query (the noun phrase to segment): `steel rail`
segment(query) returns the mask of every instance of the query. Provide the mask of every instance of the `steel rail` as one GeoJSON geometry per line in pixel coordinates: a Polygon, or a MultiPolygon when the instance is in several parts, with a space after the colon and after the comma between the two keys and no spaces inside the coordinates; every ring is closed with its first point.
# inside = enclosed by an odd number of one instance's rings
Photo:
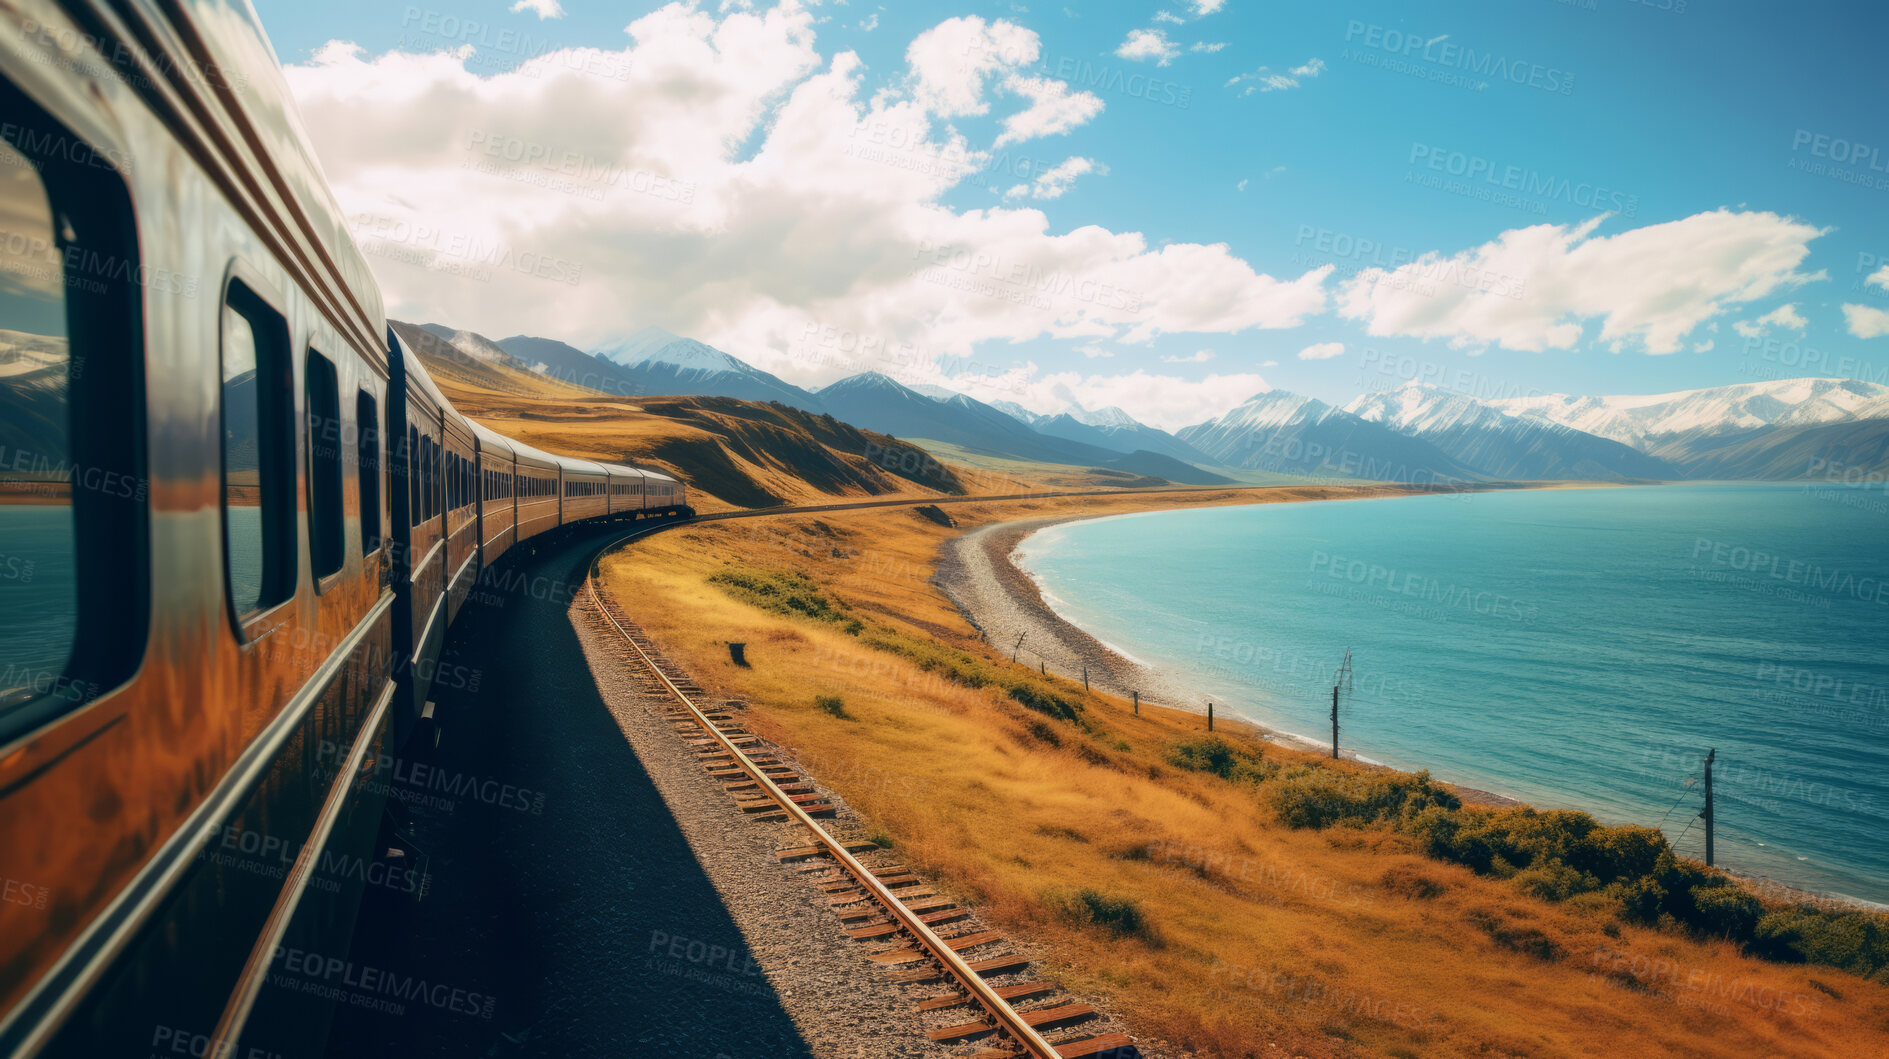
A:
{"type": "Polygon", "coordinates": [[[1000,1030],[1038,1059],[1060,1059],[1059,1053],[955,951],[895,894],[824,829],[709,720],[704,712],[671,680],[609,611],[595,587],[603,556],[646,534],[638,533],[615,541],[599,551],[592,564],[585,586],[593,604],[669,692],[738,764],[793,820],[810,831],[825,851],[897,920],[961,987],[994,1017],[1000,1030]]]}

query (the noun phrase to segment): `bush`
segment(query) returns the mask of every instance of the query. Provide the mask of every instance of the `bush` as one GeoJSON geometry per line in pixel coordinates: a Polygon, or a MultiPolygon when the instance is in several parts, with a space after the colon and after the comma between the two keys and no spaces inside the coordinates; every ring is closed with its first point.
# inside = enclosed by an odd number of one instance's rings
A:
{"type": "Polygon", "coordinates": [[[816,695],[814,699],[814,705],[831,716],[842,719],[851,719],[849,714],[845,710],[842,697],[834,695],[816,695]]]}
{"type": "Polygon", "coordinates": [[[1460,808],[1460,799],[1432,781],[1427,771],[1414,774],[1347,773],[1321,766],[1298,766],[1281,773],[1270,785],[1270,799],[1281,820],[1290,827],[1319,829],[1339,823],[1359,825],[1385,820],[1403,820],[1433,807],[1451,810],[1460,808]]]}
{"type": "Polygon", "coordinates": [[[1169,748],[1166,758],[1170,764],[1189,771],[1210,772],[1226,780],[1261,781],[1278,772],[1278,766],[1263,761],[1263,752],[1242,750],[1216,737],[1209,736],[1177,743],[1169,748]]]}
{"type": "Polygon", "coordinates": [[[771,571],[752,568],[733,568],[719,571],[709,576],[708,582],[721,587],[737,598],[761,609],[775,613],[799,615],[821,621],[836,622],[844,619],[844,606],[828,599],[806,575],[790,571],[771,571]]]}
{"type": "Polygon", "coordinates": [[[1046,903],[1057,910],[1063,918],[1079,926],[1101,927],[1116,937],[1137,937],[1148,939],[1152,937],[1151,929],[1139,909],[1138,903],[1133,898],[1114,898],[1092,889],[1083,888],[1070,893],[1057,893],[1047,896],[1046,903]]]}
{"type": "Polygon", "coordinates": [[[1576,870],[1556,858],[1538,862],[1516,872],[1513,878],[1518,887],[1534,896],[1547,900],[1558,902],[1601,889],[1601,883],[1593,874],[1576,870]]]}
{"type": "Polygon", "coordinates": [[[1010,685],[1008,696],[1025,707],[1058,719],[1072,721],[1077,717],[1078,707],[1067,699],[1054,693],[1035,688],[1023,683],[1010,685]]]}

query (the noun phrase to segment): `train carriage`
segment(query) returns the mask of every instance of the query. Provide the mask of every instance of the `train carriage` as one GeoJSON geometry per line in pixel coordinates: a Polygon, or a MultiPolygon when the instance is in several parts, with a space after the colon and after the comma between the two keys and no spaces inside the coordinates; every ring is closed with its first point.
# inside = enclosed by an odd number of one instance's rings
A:
{"type": "Polygon", "coordinates": [[[319,1055],[331,1009],[317,956],[344,956],[365,877],[390,878],[381,776],[421,714],[447,625],[485,566],[537,534],[608,513],[688,512],[680,482],[624,467],[638,504],[617,506],[618,469],[552,456],[471,423],[456,412],[385,318],[380,293],[313,158],[270,46],[248,5],[209,0],[117,4],[12,0],[0,16],[0,182],[0,338],[15,370],[0,379],[9,414],[0,418],[0,535],[44,558],[29,591],[0,605],[0,856],[8,891],[33,900],[0,902],[0,1055],[145,1055],[156,1040],[188,1042],[192,1055],[319,1055]]]}
{"type": "Polygon", "coordinates": [[[567,524],[608,514],[606,487],[609,475],[602,464],[569,458],[559,458],[563,506],[560,523],[567,524]]]}
{"type": "Polygon", "coordinates": [[[477,444],[477,472],[480,498],[478,515],[480,523],[480,563],[482,569],[488,568],[505,554],[516,539],[516,507],[513,492],[516,473],[515,442],[474,421],[471,425],[477,444]]]}

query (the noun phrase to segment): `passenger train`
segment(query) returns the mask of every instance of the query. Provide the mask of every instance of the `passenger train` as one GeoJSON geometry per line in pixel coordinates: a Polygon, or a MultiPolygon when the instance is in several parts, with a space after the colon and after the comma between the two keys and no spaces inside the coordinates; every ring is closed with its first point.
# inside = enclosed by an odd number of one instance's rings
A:
{"type": "Polygon", "coordinates": [[[0,1055],[318,1056],[335,1006],[394,995],[429,1004],[442,986],[351,964],[346,953],[364,886],[400,867],[376,773],[428,734],[430,683],[448,628],[493,564],[574,526],[691,513],[684,484],[665,473],[551,455],[473,422],[454,410],[384,314],[381,295],[314,158],[274,53],[248,0],[8,0],[0,5],[0,1055]]]}

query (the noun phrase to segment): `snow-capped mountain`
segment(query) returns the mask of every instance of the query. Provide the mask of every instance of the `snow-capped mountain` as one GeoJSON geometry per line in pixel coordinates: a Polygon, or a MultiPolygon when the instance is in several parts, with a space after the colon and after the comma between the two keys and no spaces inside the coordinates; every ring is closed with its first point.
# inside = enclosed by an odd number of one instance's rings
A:
{"type": "Polygon", "coordinates": [[[642,393],[640,380],[634,373],[608,360],[594,356],[558,340],[519,335],[497,341],[497,346],[540,374],[609,394],[630,397],[642,393]]]}
{"type": "Polygon", "coordinates": [[[1279,389],[1258,394],[1220,417],[1180,430],[1178,437],[1224,465],[1285,474],[1372,479],[1427,484],[1485,477],[1421,438],[1412,437],[1311,398],[1279,389]]]}
{"type": "Polygon", "coordinates": [[[675,335],[658,327],[647,327],[624,339],[591,351],[592,355],[618,365],[636,377],[641,393],[722,396],[759,401],[776,401],[812,412],[825,411],[814,395],[719,349],[696,340],[675,335]]]}
{"type": "Polygon", "coordinates": [[[1803,378],[1758,382],[1654,395],[1585,396],[1557,394],[1491,400],[1488,404],[1511,415],[1543,419],[1617,441],[1647,451],[1661,439],[1676,435],[1731,433],[1767,427],[1809,426],[1878,417],[1889,411],[1889,386],[1849,379],[1803,378]]]}
{"type": "Polygon", "coordinates": [[[1196,464],[1214,464],[1212,457],[1167,432],[1141,423],[1119,408],[1112,406],[1098,410],[1090,410],[1073,403],[1068,411],[1054,416],[1038,416],[1032,424],[1041,433],[1081,442],[1124,453],[1141,450],[1159,453],[1184,462],[1196,464]]]}
{"type": "Polygon", "coordinates": [[[1032,426],[1045,417],[1026,408],[1015,402],[1007,400],[998,400],[987,403],[993,407],[1011,416],[1024,424],[1032,426]]]}
{"type": "Polygon", "coordinates": [[[1665,479],[1679,476],[1672,466],[1618,441],[1597,436],[1541,418],[1512,416],[1468,395],[1413,382],[1397,389],[1364,394],[1350,402],[1343,410],[1401,433],[1428,441],[1460,463],[1490,477],[1501,479],[1580,479],[1584,480],[1665,479]]]}
{"type": "Polygon", "coordinates": [[[1025,460],[1118,470],[1190,484],[1222,484],[1229,480],[1159,453],[1145,451],[1128,453],[1041,433],[1001,410],[958,393],[944,400],[929,397],[880,373],[868,372],[842,379],[818,391],[816,395],[834,417],[861,428],[908,439],[920,438],[943,442],[977,452],[1025,460]]]}

